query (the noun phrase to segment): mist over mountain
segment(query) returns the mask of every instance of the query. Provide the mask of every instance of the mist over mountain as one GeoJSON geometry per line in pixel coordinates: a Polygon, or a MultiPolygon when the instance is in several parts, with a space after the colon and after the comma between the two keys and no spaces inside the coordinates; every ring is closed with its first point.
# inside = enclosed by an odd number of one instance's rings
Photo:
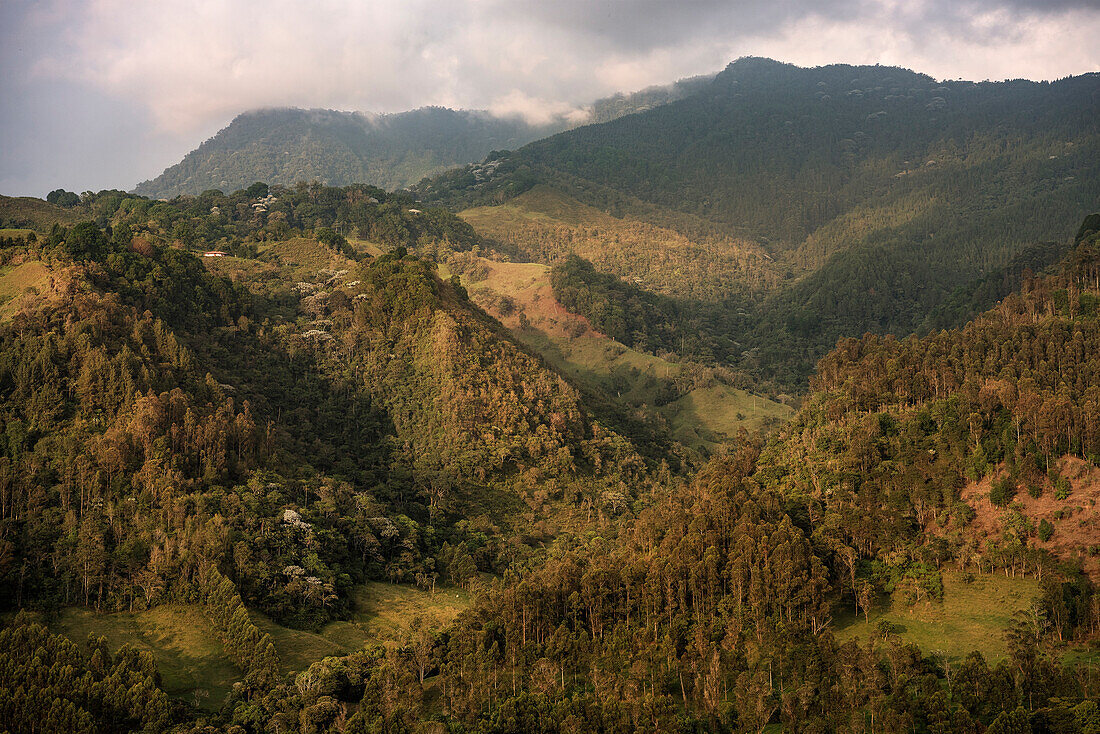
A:
{"type": "Polygon", "coordinates": [[[618,94],[569,113],[539,114],[530,123],[523,115],[429,107],[389,115],[319,109],[273,108],[243,112],[221,131],[155,178],[136,185],[134,192],[153,198],[168,198],[181,194],[197,194],[212,188],[232,193],[257,181],[285,185],[315,180],[328,185],[369,184],[392,190],[403,188],[449,168],[479,161],[493,150],[509,150],[578,125],[606,121],[680,99],[708,81],[710,77],[695,77],[667,85],[658,85],[630,94],[618,94]]]}
{"type": "MultiPolygon", "coordinates": [[[[1063,253],[1074,223],[1097,206],[1100,188],[1100,75],[1090,74],[1049,83],[937,81],[925,75],[892,67],[836,65],[804,69],[766,59],[744,58],[689,95],[653,109],[541,139],[485,166],[456,170],[416,186],[418,196],[456,208],[507,203],[540,183],[618,217],[669,227],[708,246],[707,257],[742,262],[747,242],[768,256],[715,284],[715,269],[682,268],[681,309],[698,313],[732,341],[725,351],[736,365],[760,365],[796,385],[839,337],[865,332],[911,334],[952,291],[1005,266],[1020,252],[1041,242],[1062,242],[1047,258],[1063,253]],[[752,318],[730,318],[741,309],[752,318]],[[706,305],[725,299],[725,309],[706,305]]],[[[660,241],[634,248],[633,257],[665,258],[660,241]]],[[[521,227],[490,234],[522,245],[521,227]]],[[[604,267],[629,281],[649,270],[604,267]]],[[[531,241],[525,250],[536,257],[546,249],[531,241]]],[[[674,287],[664,282],[661,292],[675,297],[674,287]]]]}
{"type": "Polygon", "coordinates": [[[518,118],[504,119],[484,113],[430,107],[392,115],[285,108],[250,111],[237,116],[232,123],[155,179],[139,183],[134,192],[156,198],[168,198],[182,193],[197,194],[209,188],[232,192],[258,181],[288,185],[300,181],[319,181],[326,184],[368,183],[388,189],[402,188],[430,174],[484,157],[490,150],[513,148],[562,129],[565,125],[532,126],[518,118]]]}
{"type": "Polygon", "coordinates": [[[142,191],[51,191],[45,199],[0,196],[0,731],[191,734],[762,732],[1100,733],[1100,133],[1100,74],[1049,82],[943,82],[903,68],[841,65],[807,68],[743,57],[718,74],[608,98],[539,126],[478,112],[425,108],[393,116],[283,108],[246,113],[142,191]]]}

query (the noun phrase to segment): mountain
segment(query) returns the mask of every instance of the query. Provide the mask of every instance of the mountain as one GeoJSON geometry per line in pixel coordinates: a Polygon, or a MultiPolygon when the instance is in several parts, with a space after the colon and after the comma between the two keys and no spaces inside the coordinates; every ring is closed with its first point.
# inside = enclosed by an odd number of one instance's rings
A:
{"type": "MultiPolygon", "coordinates": [[[[376,257],[329,235],[265,241],[259,257],[209,260],[124,237],[126,227],[150,221],[139,200],[123,204],[111,237],[91,223],[55,230],[44,244],[5,241],[5,265],[36,256],[53,270],[48,290],[29,294],[0,336],[3,433],[5,605],[50,610],[79,601],[90,618],[117,623],[109,609],[174,609],[192,614],[188,638],[169,638],[166,626],[124,645],[93,634],[77,643],[43,625],[57,620],[23,611],[0,628],[0,721],[16,732],[44,723],[77,731],[371,731],[412,731],[441,723],[455,731],[759,731],[770,725],[793,731],[862,731],[873,718],[888,731],[1092,731],[1099,685],[1089,673],[1098,627],[1096,499],[1100,498],[1100,216],[1086,220],[1063,261],[961,328],[904,340],[870,335],[843,341],[821,361],[808,398],[791,422],[768,440],[743,436],[689,478],[659,472],[650,484],[627,447],[586,419],[567,383],[539,366],[425,262],[398,251],[376,257]],[[288,633],[257,610],[288,622],[349,617],[354,581],[383,571],[399,581],[416,569],[418,584],[438,568],[479,592],[469,608],[441,629],[414,615],[388,645],[369,635],[352,649],[277,647],[288,633]],[[157,655],[180,643],[188,653],[208,641],[210,635],[240,675],[211,708],[165,691],[157,655]],[[522,497],[520,533],[502,538],[493,509],[471,505],[461,477],[484,483],[478,474],[512,476],[522,497]],[[531,544],[554,501],[577,507],[577,524],[538,555],[531,544]],[[286,288],[278,274],[307,260],[344,266],[286,288]],[[495,579],[483,584],[475,575],[488,555],[495,579]]],[[[292,214],[310,202],[304,192],[268,202],[292,214]]]]}
{"type": "Polygon", "coordinates": [[[494,149],[513,148],[564,128],[564,124],[532,126],[517,118],[498,118],[484,112],[460,111],[437,107],[428,107],[401,113],[384,115],[316,109],[268,109],[242,113],[225,128],[154,179],[137,184],[134,192],[154,198],[169,198],[183,193],[196,194],[211,188],[232,192],[258,181],[284,185],[316,180],[326,184],[368,183],[389,189],[401,188],[442,170],[480,159],[494,149]]]}
{"type": "Polygon", "coordinates": [[[246,112],[156,178],[139,183],[133,191],[152,198],[170,198],[180,194],[198,194],[211,188],[231,193],[258,181],[289,186],[304,180],[333,185],[364,183],[388,189],[399,189],[447,169],[481,160],[491,151],[511,149],[576,125],[613,119],[679,99],[709,79],[698,77],[601,99],[573,115],[559,115],[544,123],[532,124],[517,116],[497,116],[487,112],[427,107],[391,115],[318,109],[274,108],[246,112]]]}
{"type": "Polygon", "coordinates": [[[219,594],[207,550],[237,548],[232,587],[249,604],[285,624],[316,629],[349,611],[353,583],[444,578],[463,583],[480,568],[500,573],[573,523],[581,500],[605,513],[647,484],[649,470],[630,442],[592,417],[576,388],[469,301],[463,287],[439,280],[430,262],[405,254],[405,247],[437,239],[458,243],[466,225],[445,212],[423,213],[401,207],[407,200],[375,190],[305,188],[297,191],[265,188],[230,196],[210,194],[169,204],[131,197],[115,203],[109,233],[90,222],[55,227],[35,240],[4,240],[0,293],[11,298],[0,313],[0,420],[6,435],[0,470],[5,481],[3,578],[14,602],[83,604],[106,610],[153,606],[191,593],[219,594]],[[333,233],[273,235],[237,249],[243,256],[198,257],[164,235],[187,238],[195,206],[207,220],[203,235],[255,236],[276,223],[354,221],[393,251],[333,233]]]}
{"type": "Polygon", "coordinates": [[[0,442],[0,731],[23,732],[539,732],[1097,732],[1100,682],[1094,673],[1100,625],[1100,213],[1056,222],[1058,212],[1096,209],[1095,76],[1044,84],[942,84],[896,69],[840,67],[807,70],[749,58],[654,108],[576,129],[423,182],[416,192],[298,181],[157,200],[120,191],[52,192],[47,201],[0,198],[0,442]],[[801,396],[762,396],[766,383],[797,386],[801,396]]]}
{"type": "MultiPolygon", "coordinates": [[[[942,82],[904,69],[847,65],[801,68],[764,59],[740,59],[688,96],[653,109],[555,135],[479,166],[450,172],[415,187],[420,198],[460,209],[476,206],[482,223],[493,206],[511,219],[525,192],[540,184],[613,216],[673,229],[690,240],[715,242],[707,256],[725,258],[723,240],[750,243],[768,256],[765,270],[734,272],[725,280],[724,295],[751,316],[731,327],[730,338],[747,346],[738,366],[754,366],[787,384],[798,384],[838,337],[865,332],[909,334],[954,290],[1005,266],[1022,250],[1043,242],[1066,242],[1072,232],[1066,223],[1080,220],[1100,198],[1100,75],[1092,74],[1050,82],[942,82]]],[[[692,310],[715,270],[683,273],[677,296],[692,310]]],[[[639,270],[657,269],[664,250],[658,239],[632,250],[633,259],[649,261],[639,270]]],[[[525,252],[539,262],[552,262],[562,252],[545,249],[525,252]]],[[[604,264],[603,269],[621,276],[628,274],[604,264]]]]}

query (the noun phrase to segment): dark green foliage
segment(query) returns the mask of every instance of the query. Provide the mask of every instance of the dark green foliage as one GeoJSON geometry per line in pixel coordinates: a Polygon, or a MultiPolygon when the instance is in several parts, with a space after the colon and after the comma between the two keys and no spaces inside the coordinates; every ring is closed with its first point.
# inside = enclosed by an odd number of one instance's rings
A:
{"type": "MultiPolygon", "coordinates": [[[[1091,74],[1046,84],[1018,81],[999,83],[941,82],[900,68],[837,66],[803,69],[763,59],[741,59],[687,97],[652,110],[540,140],[495,161],[491,175],[479,177],[469,169],[453,172],[416,188],[421,197],[460,207],[506,199],[543,182],[618,216],[626,214],[687,233],[710,231],[756,239],[788,275],[748,312],[751,322],[729,324],[728,337],[746,345],[737,364],[794,387],[801,384],[814,362],[841,338],[870,332],[899,334],[957,325],[1017,283],[1029,258],[1012,260],[1037,242],[1064,242],[1100,197],[1100,122],[1094,112],[1100,95],[1100,76],[1091,74]],[[986,280],[967,293],[970,283],[986,280]]],[[[682,309],[690,309],[695,282],[684,285],[682,309]]],[[[1049,264],[1057,254],[1039,249],[1036,264],[1049,264]]]]}
{"type": "Polygon", "coordinates": [[[1100,231],[1100,213],[1092,213],[1085,217],[1081,224],[1075,237],[1073,242],[1078,243],[1090,236],[1100,231]]]}
{"type": "Polygon", "coordinates": [[[728,363],[741,361],[745,355],[740,344],[731,337],[739,331],[736,325],[741,319],[741,313],[734,311],[733,303],[715,304],[687,303],[648,292],[615,276],[596,271],[591,264],[575,255],[571,255],[551,269],[551,282],[555,297],[565,308],[586,318],[595,329],[630,347],[643,352],[677,354],[682,358],[696,361],[728,363]]]}
{"type": "Polygon", "coordinates": [[[595,271],[591,264],[574,254],[551,270],[551,282],[556,299],[567,309],[585,317],[594,328],[628,346],[644,351],[670,350],[677,333],[673,324],[679,320],[674,303],[669,299],[660,298],[628,284],[616,277],[595,271]]]}
{"type": "Polygon", "coordinates": [[[89,206],[95,211],[103,211],[116,228],[127,226],[133,238],[175,241],[187,247],[221,247],[232,250],[247,249],[248,243],[314,234],[328,247],[352,259],[361,257],[347,243],[347,236],[356,236],[389,247],[420,248],[429,253],[443,247],[457,252],[472,249],[480,240],[467,223],[438,207],[416,210],[414,200],[406,194],[389,194],[373,186],[359,185],[340,188],[301,183],[290,189],[258,182],[229,196],[213,189],[194,197],[181,197],[169,202],[157,202],[130,194],[116,201],[112,191],[91,196],[89,206]]]}
{"type": "Polygon", "coordinates": [[[1010,477],[1004,477],[996,480],[992,483],[989,497],[991,502],[995,505],[1003,507],[1009,504],[1015,496],[1017,489],[1015,481],[1010,477]]]}
{"type": "Polygon", "coordinates": [[[70,732],[74,734],[149,732],[167,732],[174,723],[168,698],[159,688],[159,678],[152,656],[125,646],[112,656],[104,639],[89,638],[85,650],[62,636],[51,634],[41,625],[18,616],[12,625],[0,630],[0,728],[13,734],[33,734],[39,732],[70,732]]]}
{"type": "Polygon", "coordinates": [[[80,203],[80,197],[76,193],[63,190],[64,189],[57,189],[52,191],[47,195],[46,200],[49,203],[66,208],[70,208],[80,203]]]}
{"type": "Polygon", "coordinates": [[[243,683],[251,690],[265,690],[271,688],[279,679],[279,660],[270,636],[260,631],[251,620],[243,603],[233,583],[214,568],[210,567],[201,570],[197,583],[201,601],[206,607],[213,626],[217,632],[226,651],[245,674],[243,683]]]}
{"type": "Polygon", "coordinates": [[[349,244],[344,236],[337,233],[326,227],[317,230],[314,234],[318,241],[334,250],[351,258],[355,258],[356,254],[349,244]]]}
{"type": "Polygon", "coordinates": [[[1038,536],[1041,541],[1046,542],[1050,540],[1055,532],[1052,524],[1044,517],[1040,522],[1038,529],[1038,536]]]}
{"type": "Polygon", "coordinates": [[[920,330],[924,333],[954,327],[969,321],[1018,289],[1026,281],[1048,269],[1064,257],[1069,243],[1041,243],[1026,248],[1014,256],[1008,264],[958,289],[926,316],[920,330]]]}

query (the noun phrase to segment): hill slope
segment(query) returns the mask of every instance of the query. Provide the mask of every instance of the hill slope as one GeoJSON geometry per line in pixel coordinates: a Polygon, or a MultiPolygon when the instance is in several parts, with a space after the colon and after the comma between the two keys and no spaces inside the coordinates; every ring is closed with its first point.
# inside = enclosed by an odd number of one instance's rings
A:
{"type": "MultiPolygon", "coordinates": [[[[604,509],[603,492],[631,482],[620,503],[642,484],[646,468],[630,443],[590,418],[576,389],[468,301],[463,288],[438,280],[431,264],[397,251],[372,260],[345,243],[341,251],[308,236],[267,244],[253,266],[234,268],[231,255],[209,261],[238,282],[206,272],[203,259],[131,234],[121,206],[110,237],[91,222],[53,231],[42,243],[6,247],[0,266],[50,268],[0,326],[0,420],[7,438],[0,474],[9,487],[0,519],[7,547],[27,565],[0,564],[9,604],[83,604],[113,611],[155,605],[172,598],[225,597],[216,569],[225,569],[245,599],[281,622],[310,628],[350,613],[350,583],[371,579],[431,583],[440,576],[465,584],[478,570],[499,571],[533,551],[566,524],[580,502],[604,509]]],[[[288,195],[280,203],[293,215],[296,201],[288,195]]]]}
{"type": "MultiPolygon", "coordinates": [[[[541,264],[496,262],[480,258],[472,265],[466,264],[462,278],[473,300],[508,327],[516,338],[530,347],[586,391],[585,405],[612,409],[615,419],[636,427],[640,423],[650,429],[643,452],[664,459],[673,449],[668,440],[658,440],[665,433],[686,447],[713,450],[734,439],[740,429],[765,430],[789,418],[792,411],[784,405],[746,391],[747,377],[689,362],[674,362],[630,348],[594,328],[584,317],[568,311],[555,297],[550,268],[541,264]]],[[[640,425],[629,435],[644,434],[640,425]]]]}
{"type": "MultiPolygon", "coordinates": [[[[767,298],[760,299],[753,323],[734,338],[759,346],[764,364],[793,382],[807,374],[811,363],[845,334],[913,332],[940,301],[959,287],[1008,264],[1018,252],[1039,242],[1063,241],[1072,233],[1067,222],[1079,221],[1100,199],[1100,75],[1093,74],[1047,83],[1017,81],[1000,83],[938,82],[926,76],[895,68],[838,66],[805,69],[761,59],[741,59],[693,94],[652,110],[558,134],[493,161],[492,170],[475,177],[459,170],[416,187],[421,198],[463,208],[473,205],[499,205],[540,183],[554,185],[578,200],[619,217],[636,217],[696,238],[701,231],[756,241],[785,271],[767,298]]],[[[692,299],[706,273],[686,276],[680,297],[692,299]]]]}
{"type": "Polygon", "coordinates": [[[212,188],[230,193],[258,181],[289,186],[301,181],[318,181],[329,185],[369,184],[392,190],[402,188],[446,169],[478,161],[494,150],[512,149],[576,125],[609,120],[653,108],[684,97],[708,81],[708,77],[698,77],[598,100],[586,108],[539,123],[529,123],[517,116],[497,116],[487,112],[430,107],[384,115],[319,109],[274,108],[244,112],[210,139],[154,179],[138,183],[134,192],[154,198],[169,198],[181,194],[197,194],[212,188]]]}
{"type": "Polygon", "coordinates": [[[376,115],[328,110],[276,109],[258,110],[239,115],[232,123],[154,179],[137,184],[134,192],[154,198],[169,198],[179,194],[197,194],[209,188],[232,192],[258,181],[286,185],[315,180],[334,185],[365,183],[396,190],[444,169],[481,159],[492,150],[514,148],[565,127],[563,123],[535,127],[520,120],[494,117],[488,113],[429,107],[396,114],[376,115]]]}

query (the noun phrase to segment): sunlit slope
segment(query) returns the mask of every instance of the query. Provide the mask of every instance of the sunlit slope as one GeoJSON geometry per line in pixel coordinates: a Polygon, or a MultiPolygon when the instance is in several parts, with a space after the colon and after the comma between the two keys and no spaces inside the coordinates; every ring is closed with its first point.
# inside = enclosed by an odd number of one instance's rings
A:
{"type": "Polygon", "coordinates": [[[552,264],[572,252],[590,261],[600,270],[616,274],[654,292],[703,301],[716,301],[774,286],[779,277],[779,270],[760,246],[749,240],[726,237],[690,238],[674,230],[629,217],[618,218],[580,202],[555,188],[540,185],[502,204],[469,208],[459,214],[481,235],[497,242],[526,260],[552,264]]]}
{"type": "MultiPolygon", "coordinates": [[[[87,211],[80,209],[66,209],[33,197],[13,197],[0,195],[0,227],[13,230],[33,230],[46,233],[54,223],[66,225],[75,223],[87,217],[87,211]]],[[[15,236],[15,231],[9,232],[6,236],[15,236]]]]}
{"type": "MultiPolygon", "coordinates": [[[[75,607],[63,610],[49,627],[80,645],[91,635],[105,637],[113,652],[125,644],[154,656],[167,693],[184,698],[204,708],[217,709],[243,674],[228,656],[204,609],[198,605],[170,604],[143,611],[102,614],[75,607]]],[[[353,588],[356,609],[349,619],[331,622],[316,633],[281,626],[260,612],[250,611],[250,619],[264,632],[270,635],[280,658],[284,675],[300,671],[325,657],[346,655],[370,644],[399,642],[414,624],[437,630],[445,625],[470,604],[470,594],[462,589],[440,585],[434,593],[405,585],[372,582],[353,588]]]]}
{"type": "Polygon", "coordinates": [[[660,357],[635,351],[591,328],[585,319],[569,312],[555,299],[549,280],[550,267],[531,263],[502,263],[481,259],[476,275],[463,277],[473,300],[502,321],[516,337],[543,355],[554,367],[584,385],[595,388],[632,406],[650,408],[663,418],[673,438],[691,447],[711,447],[735,435],[740,429],[759,430],[787,419],[792,411],[788,406],[736,387],[722,373],[692,364],[668,361],[660,357]]]}
{"type": "Polygon", "coordinates": [[[0,321],[9,320],[17,309],[20,297],[26,295],[37,295],[41,289],[47,288],[49,284],[49,271],[44,264],[36,260],[30,260],[0,268],[0,321]]]}
{"type": "Polygon", "coordinates": [[[1033,578],[1013,578],[997,573],[975,576],[952,571],[943,573],[944,592],[942,601],[924,600],[912,604],[886,599],[867,615],[854,615],[851,606],[837,610],[836,633],[840,641],[877,639],[900,640],[917,644],[926,655],[941,654],[949,663],[959,663],[972,651],[979,651],[992,662],[1007,657],[1008,647],[1004,633],[1010,628],[1013,614],[1033,606],[1039,593],[1039,582],[1033,578]]]}

